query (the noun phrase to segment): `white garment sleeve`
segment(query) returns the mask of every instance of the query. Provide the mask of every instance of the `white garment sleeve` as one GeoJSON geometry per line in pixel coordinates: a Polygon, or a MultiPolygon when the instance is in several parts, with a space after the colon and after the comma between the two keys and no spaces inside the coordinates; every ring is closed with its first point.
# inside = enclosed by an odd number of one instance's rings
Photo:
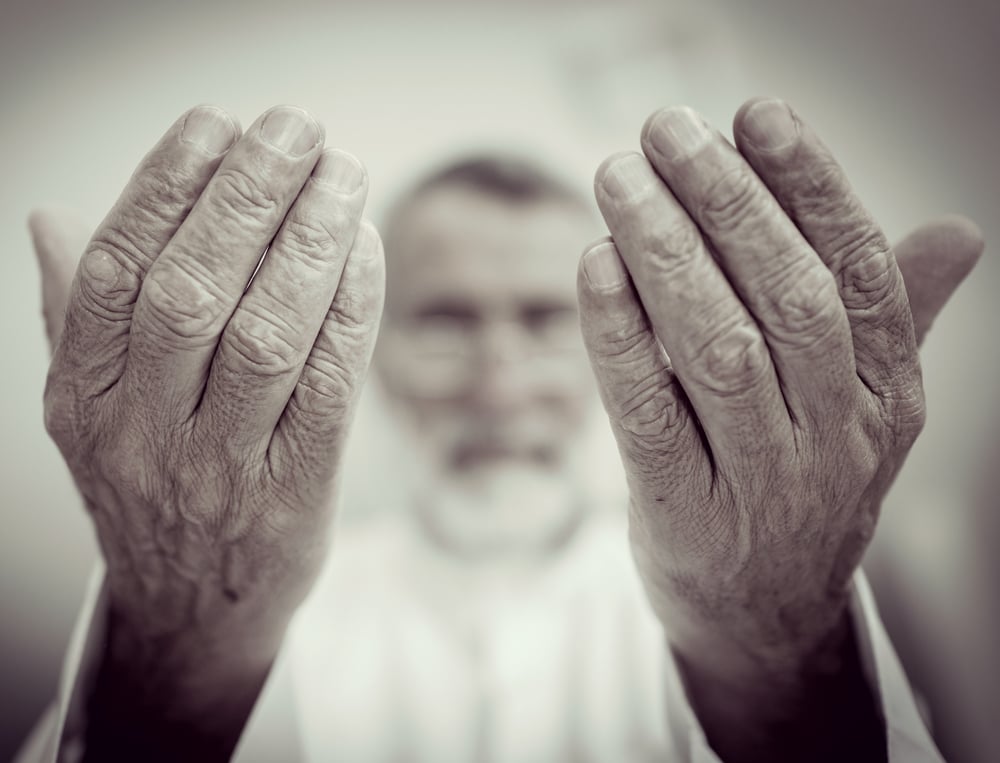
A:
{"type": "MultiPolygon", "coordinates": [[[[101,561],[90,576],[82,606],[75,625],[64,661],[56,700],[42,716],[12,763],[77,763],[83,758],[86,729],[86,699],[92,690],[105,640],[107,606],[104,582],[104,566],[101,561]]],[[[289,660],[283,650],[275,662],[232,757],[236,763],[266,763],[277,760],[293,763],[302,759],[289,660]]]]}
{"type": "MultiPolygon", "coordinates": [[[[872,689],[885,719],[889,763],[944,763],[925,725],[910,686],[880,619],[872,592],[861,569],[855,574],[850,606],[852,619],[865,678],[872,689]]],[[[721,763],[720,759],[711,748],[688,700],[673,658],[668,656],[666,704],[668,719],[676,744],[686,763],[721,763]]]]}
{"type": "Polygon", "coordinates": [[[84,733],[83,717],[84,701],[91,688],[104,639],[106,606],[104,587],[104,565],[100,562],[89,578],[85,591],[83,604],[73,629],[63,664],[56,698],[38,722],[14,760],[15,763],[75,763],[82,758],[84,733]]]}

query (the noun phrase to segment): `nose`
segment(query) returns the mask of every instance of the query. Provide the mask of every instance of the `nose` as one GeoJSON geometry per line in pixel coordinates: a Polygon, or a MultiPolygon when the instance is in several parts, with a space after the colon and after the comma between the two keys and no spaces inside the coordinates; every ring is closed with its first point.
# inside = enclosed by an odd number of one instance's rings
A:
{"type": "Polygon", "coordinates": [[[498,321],[483,326],[476,351],[476,364],[472,394],[477,405],[485,412],[497,415],[508,415],[525,406],[531,398],[531,356],[525,350],[526,337],[522,336],[524,329],[514,322],[498,321]]]}

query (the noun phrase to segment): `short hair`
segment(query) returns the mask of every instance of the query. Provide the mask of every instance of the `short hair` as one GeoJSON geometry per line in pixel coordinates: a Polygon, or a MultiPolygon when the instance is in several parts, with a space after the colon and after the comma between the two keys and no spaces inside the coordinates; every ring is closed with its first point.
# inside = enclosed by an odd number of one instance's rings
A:
{"type": "Polygon", "coordinates": [[[464,186],[470,190],[511,204],[528,206],[549,201],[563,202],[570,206],[576,206],[582,211],[593,214],[594,210],[590,197],[540,162],[523,155],[497,152],[472,154],[451,161],[425,175],[398,197],[388,208],[381,224],[387,252],[391,258],[392,241],[397,224],[404,214],[419,198],[436,189],[449,186],[464,186]]]}
{"type": "Polygon", "coordinates": [[[465,185],[512,202],[529,202],[552,198],[585,204],[586,200],[580,192],[540,164],[525,157],[511,154],[480,154],[460,158],[431,173],[410,190],[408,196],[412,198],[434,188],[451,184],[465,185]]]}

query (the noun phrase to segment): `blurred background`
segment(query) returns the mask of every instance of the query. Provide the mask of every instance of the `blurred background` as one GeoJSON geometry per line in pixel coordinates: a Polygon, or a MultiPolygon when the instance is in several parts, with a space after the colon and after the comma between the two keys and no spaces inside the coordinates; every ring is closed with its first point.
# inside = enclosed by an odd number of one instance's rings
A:
{"type": "MultiPolygon", "coordinates": [[[[790,100],[829,143],[892,239],[940,212],[959,211],[976,220],[986,233],[987,255],[929,334],[923,353],[930,418],[890,498],[868,564],[885,620],[905,666],[933,715],[935,735],[948,760],[974,763],[1000,759],[999,561],[1000,426],[1000,309],[996,298],[1000,212],[1000,111],[995,80],[1000,68],[1000,5],[990,0],[806,3],[796,0],[630,3],[489,3],[179,2],[147,5],[116,0],[5,0],[0,11],[0,249],[6,252],[0,284],[0,334],[4,350],[0,461],[0,759],[8,758],[55,690],[60,663],[95,551],[92,533],[61,459],[42,429],[41,394],[47,362],[36,273],[25,222],[30,207],[51,201],[71,205],[97,224],[138,162],[174,118],[196,102],[217,102],[247,124],[275,102],[305,105],[326,124],[329,143],[361,156],[370,170],[373,215],[415,171],[437,157],[484,145],[513,147],[543,155],[586,188],[599,161],[614,151],[638,147],[638,130],[648,113],[662,105],[688,103],[724,129],[746,96],[772,93],[790,100]]],[[[374,392],[367,395],[356,425],[344,490],[344,522],[394,504],[393,486],[382,456],[392,439],[374,392]]],[[[594,433],[595,489],[621,490],[613,451],[603,430],[594,433]]]]}

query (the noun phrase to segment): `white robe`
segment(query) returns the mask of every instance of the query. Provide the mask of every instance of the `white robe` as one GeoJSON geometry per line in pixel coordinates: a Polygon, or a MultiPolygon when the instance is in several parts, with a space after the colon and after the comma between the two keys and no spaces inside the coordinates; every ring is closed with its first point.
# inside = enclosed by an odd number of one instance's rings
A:
{"type": "MultiPolygon", "coordinates": [[[[432,547],[409,516],[397,514],[338,535],[327,568],[298,614],[241,738],[234,759],[242,763],[293,761],[526,763],[564,761],[687,761],[697,763],[717,761],[686,699],[659,624],[647,604],[628,552],[624,522],[603,518],[588,521],[542,568],[505,577],[476,575],[432,547]]],[[[858,572],[852,603],[852,615],[866,676],[883,708],[891,762],[942,761],[918,713],[910,688],[880,622],[868,586],[858,572]]],[[[18,763],[73,761],[80,755],[86,720],[83,703],[100,647],[103,621],[102,574],[96,575],[67,655],[59,700],[26,744],[18,763]]]]}

